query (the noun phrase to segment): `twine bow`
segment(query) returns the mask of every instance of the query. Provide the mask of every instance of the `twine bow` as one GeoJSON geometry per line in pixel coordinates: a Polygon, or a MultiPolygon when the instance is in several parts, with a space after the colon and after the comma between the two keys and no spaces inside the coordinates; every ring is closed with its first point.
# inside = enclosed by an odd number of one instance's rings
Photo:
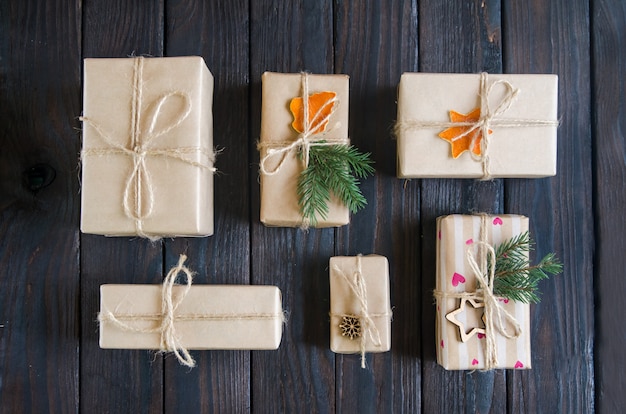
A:
{"type": "Polygon", "coordinates": [[[487,214],[481,214],[481,223],[480,240],[467,247],[466,258],[476,278],[478,287],[474,292],[462,292],[454,293],[435,290],[434,295],[438,298],[457,298],[484,303],[484,315],[486,346],[485,351],[485,370],[491,370],[497,367],[498,359],[496,337],[497,333],[509,339],[516,338],[522,334],[522,329],[516,318],[505,309],[503,305],[494,294],[493,289],[496,267],[496,253],[494,247],[485,241],[487,229],[487,214]],[[509,333],[505,327],[507,323],[513,326],[514,333],[509,333]],[[473,251],[473,245],[478,247],[475,255],[473,251]]]}
{"type": "MultiPolygon", "coordinates": [[[[368,308],[367,289],[365,281],[362,274],[361,261],[361,254],[356,257],[357,263],[357,268],[353,275],[352,279],[346,275],[336,264],[333,269],[341,276],[354,294],[358,301],[361,309],[360,314],[356,315],[359,320],[361,328],[360,344],[361,368],[366,368],[365,347],[368,336],[375,347],[381,347],[382,343],[379,331],[374,322],[372,317],[386,316],[389,314],[370,314],[368,308]]],[[[345,314],[333,316],[351,316],[345,314]]]]}
{"type": "MultiPolygon", "coordinates": [[[[176,357],[181,364],[191,368],[195,367],[195,362],[189,352],[181,343],[180,339],[176,333],[175,324],[176,317],[175,312],[190,290],[192,283],[193,272],[188,268],[184,266],[187,256],[181,254],[179,258],[178,264],[169,271],[163,283],[161,299],[161,314],[158,315],[160,322],[158,327],[144,329],[135,327],[124,322],[109,310],[97,316],[100,322],[111,322],[123,330],[141,333],[161,333],[160,348],[162,351],[173,352],[176,357]],[[173,290],[176,280],[181,272],[186,276],[186,283],[181,293],[174,299],[173,290]]],[[[144,318],[132,316],[128,318],[132,320],[144,319],[144,318]]],[[[150,317],[145,319],[154,319],[150,317]]]]}
{"type": "Polygon", "coordinates": [[[486,242],[480,241],[473,243],[479,246],[479,251],[483,249],[487,252],[479,253],[479,260],[485,264],[480,267],[470,248],[467,249],[466,257],[471,268],[475,275],[477,281],[481,287],[476,290],[473,295],[465,296],[466,298],[484,302],[484,314],[486,343],[485,356],[485,369],[488,370],[495,368],[498,364],[498,360],[496,340],[496,334],[499,333],[508,339],[517,338],[522,332],[521,326],[514,316],[505,309],[493,292],[493,287],[495,272],[495,266],[496,256],[494,248],[486,242]],[[515,332],[511,334],[506,330],[505,323],[511,323],[515,332]],[[486,265],[487,261],[490,261],[491,266],[486,265]],[[485,270],[489,266],[489,272],[485,270]]]}
{"type": "Polygon", "coordinates": [[[330,139],[324,135],[331,130],[326,131],[322,129],[329,121],[336,109],[339,100],[336,95],[324,102],[313,116],[309,117],[309,73],[301,73],[301,80],[303,107],[303,130],[295,141],[291,142],[272,142],[268,143],[262,142],[258,144],[258,149],[268,148],[266,154],[260,161],[260,172],[264,175],[273,175],[278,173],[286,160],[287,155],[293,151],[297,151],[302,152],[304,167],[308,167],[309,161],[309,154],[311,146],[329,146],[349,143],[348,139],[330,139]],[[277,155],[281,156],[275,169],[268,169],[267,164],[270,159],[277,155]],[[324,115],[325,110],[330,106],[328,114],[324,115]]]}
{"type": "Polygon", "coordinates": [[[154,207],[154,190],[151,177],[145,161],[149,157],[163,157],[177,160],[189,165],[214,172],[217,170],[213,166],[215,153],[200,147],[152,148],[153,142],[180,125],[187,119],[191,111],[191,104],[189,96],[181,91],[174,91],[163,94],[154,102],[154,109],[146,131],[142,131],[143,76],[144,57],[134,58],[132,87],[130,141],[127,147],[111,137],[99,123],[88,117],[84,116],[79,119],[90,125],[107,146],[106,148],[82,149],[81,157],[92,156],[101,156],[113,154],[119,154],[128,156],[132,159],[133,167],[126,181],[123,197],[123,206],[125,215],[134,221],[137,235],[157,241],[160,237],[146,233],[143,228],[143,221],[152,214],[154,207]],[[161,130],[156,130],[156,125],[161,115],[165,103],[173,97],[181,97],[184,102],[184,107],[170,124],[166,125],[161,130]],[[189,154],[201,154],[208,157],[209,163],[195,161],[189,158],[189,154]],[[144,192],[146,196],[144,201],[144,192]]]}
{"type": "Polygon", "coordinates": [[[480,76],[479,94],[480,104],[480,118],[473,122],[466,121],[462,122],[442,121],[443,122],[416,121],[412,120],[408,121],[398,122],[395,127],[396,135],[404,131],[412,129],[463,127],[470,127],[450,140],[454,142],[472,134],[472,139],[468,148],[475,148],[478,139],[480,139],[480,154],[469,151],[473,160],[481,162],[483,175],[481,180],[491,180],[489,149],[490,137],[490,127],[506,128],[525,127],[558,126],[559,122],[555,120],[529,119],[506,119],[501,117],[511,106],[516,96],[520,93],[520,89],[513,86],[509,81],[502,79],[488,83],[488,73],[482,72],[480,76]],[[505,86],[504,96],[493,110],[488,99],[497,85],[505,86]],[[480,134],[476,133],[479,129],[480,134]]]}

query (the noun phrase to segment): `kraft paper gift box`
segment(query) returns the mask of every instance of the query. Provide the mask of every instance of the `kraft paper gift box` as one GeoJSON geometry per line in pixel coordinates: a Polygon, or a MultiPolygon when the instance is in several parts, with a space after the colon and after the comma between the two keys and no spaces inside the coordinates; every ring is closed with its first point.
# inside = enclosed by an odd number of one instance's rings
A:
{"type": "Polygon", "coordinates": [[[524,177],[528,178],[552,176],[556,175],[557,139],[557,116],[558,80],[556,75],[446,74],[406,73],[401,76],[398,93],[398,109],[396,129],[397,147],[397,176],[403,178],[475,178],[524,177]]]}
{"type": "MultiPolygon", "coordinates": [[[[498,329],[487,332],[485,319],[483,314],[485,303],[482,299],[471,298],[461,299],[465,294],[477,292],[477,279],[467,256],[469,250],[479,263],[478,255],[479,247],[477,241],[483,241],[494,247],[528,230],[528,217],[514,215],[485,216],[450,215],[437,218],[437,253],[436,287],[435,294],[437,310],[436,319],[437,362],[447,370],[463,370],[486,369],[486,358],[493,361],[487,353],[487,345],[488,335],[493,334],[495,346],[494,350],[498,364],[491,368],[503,368],[526,369],[531,368],[530,325],[530,309],[528,304],[497,298],[496,303],[513,316],[521,328],[517,337],[508,338],[498,329]]],[[[512,321],[508,320],[503,323],[507,334],[514,336],[515,329],[512,321]]]]}
{"type": "MultiPolygon", "coordinates": [[[[188,349],[206,350],[213,349],[232,349],[273,350],[279,347],[282,335],[283,319],[280,290],[274,286],[196,285],[191,287],[188,293],[175,311],[174,320],[175,331],[180,340],[181,345],[188,349]]],[[[101,285],[101,313],[111,311],[113,316],[134,328],[147,329],[159,327],[161,315],[162,285],[101,285]]],[[[105,320],[100,322],[100,347],[114,349],[152,349],[157,350],[161,348],[161,332],[145,333],[120,328],[115,322],[105,320]]],[[[174,286],[173,295],[177,298],[183,290],[184,286],[174,286]]]]}
{"type": "MultiPolygon", "coordinates": [[[[345,75],[288,74],[265,72],[262,77],[262,104],[261,127],[259,147],[261,163],[260,182],[261,198],[260,221],[267,226],[296,227],[305,225],[300,209],[296,190],[298,177],[305,168],[303,159],[298,155],[299,147],[287,148],[297,140],[300,134],[291,126],[294,119],[289,107],[291,99],[303,96],[303,77],[307,76],[308,95],[327,91],[336,93],[337,102],[324,133],[312,136],[311,139],[324,139],[328,141],[337,141],[342,144],[348,144],[349,77],[345,75]],[[269,151],[278,151],[274,155],[268,156],[269,151]]],[[[326,220],[319,217],[315,227],[328,227],[341,226],[349,223],[349,210],[333,196],[328,204],[329,212],[326,220]]]]}
{"type": "Polygon", "coordinates": [[[378,255],[368,255],[366,256],[342,256],[332,257],[329,264],[330,278],[330,347],[333,352],[345,354],[361,353],[363,368],[365,363],[365,352],[375,353],[389,351],[391,347],[391,319],[392,315],[390,303],[388,262],[386,257],[378,255]]]}
{"type": "Polygon", "coordinates": [[[141,236],[155,239],[166,236],[205,236],[213,234],[213,177],[212,108],[213,78],[202,57],[89,59],[84,59],[83,149],[82,153],[81,232],[114,236],[141,236]]]}
{"type": "Polygon", "coordinates": [[[100,347],[111,349],[141,349],[164,350],[184,349],[205,350],[218,349],[239,350],[273,350],[279,347],[282,335],[283,315],[280,290],[274,286],[224,285],[174,285],[169,275],[164,285],[121,285],[113,284],[101,286],[100,325],[100,347]],[[166,303],[169,296],[173,312],[168,315],[166,303]],[[172,326],[166,330],[165,320],[172,320],[172,326]],[[166,335],[173,341],[168,345],[166,335]]]}

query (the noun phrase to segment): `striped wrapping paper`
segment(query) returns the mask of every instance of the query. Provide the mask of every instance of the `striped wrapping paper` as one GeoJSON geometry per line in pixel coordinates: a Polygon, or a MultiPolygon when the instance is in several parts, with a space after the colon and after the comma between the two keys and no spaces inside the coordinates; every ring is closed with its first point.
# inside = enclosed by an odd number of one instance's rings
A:
{"type": "MultiPolygon", "coordinates": [[[[436,290],[448,293],[473,292],[476,288],[476,281],[466,257],[467,249],[480,238],[481,216],[461,215],[450,215],[437,218],[437,253],[436,290]]],[[[447,314],[459,308],[461,300],[457,298],[439,297],[436,302],[437,308],[436,318],[437,362],[447,370],[464,370],[485,369],[484,354],[485,339],[484,334],[474,334],[465,342],[461,341],[460,328],[445,318],[447,314]]],[[[496,337],[498,364],[496,368],[504,368],[527,369],[531,367],[530,332],[530,305],[511,301],[501,300],[502,306],[516,318],[522,329],[521,336],[509,339],[498,333],[496,337]]],[[[487,216],[486,242],[495,247],[505,241],[528,230],[528,217],[516,215],[487,216]]],[[[468,305],[465,312],[456,315],[456,319],[466,325],[466,332],[477,324],[472,320],[472,307],[468,305]]]]}

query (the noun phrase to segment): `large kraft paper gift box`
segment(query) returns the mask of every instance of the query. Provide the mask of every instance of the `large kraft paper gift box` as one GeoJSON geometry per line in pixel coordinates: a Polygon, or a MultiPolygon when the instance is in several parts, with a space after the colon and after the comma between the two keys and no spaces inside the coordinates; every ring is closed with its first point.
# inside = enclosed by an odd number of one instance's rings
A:
{"type": "Polygon", "coordinates": [[[272,350],[277,349],[281,341],[284,318],[280,290],[274,286],[214,285],[191,285],[192,272],[182,264],[187,257],[181,256],[179,263],[169,272],[162,285],[101,285],[100,324],[100,347],[114,349],[146,349],[172,351],[179,349],[190,349],[204,350],[217,349],[272,350]],[[187,283],[175,284],[180,272],[186,273],[187,283]]]}
{"type": "Polygon", "coordinates": [[[342,256],[332,257],[329,264],[330,280],[330,348],[334,353],[350,354],[361,353],[362,367],[365,367],[365,352],[377,353],[389,351],[391,347],[391,323],[392,313],[390,303],[389,278],[388,262],[386,257],[378,255],[359,256],[342,256]]]}
{"type": "MultiPolygon", "coordinates": [[[[437,218],[437,261],[435,298],[437,307],[436,320],[437,362],[447,370],[465,370],[503,368],[526,369],[531,368],[530,319],[530,306],[526,304],[495,297],[497,305],[501,307],[505,332],[512,338],[507,338],[498,328],[488,332],[484,314],[486,301],[480,298],[466,296],[477,292],[477,280],[468,258],[468,252],[479,262],[480,241],[487,243],[495,248],[503,242],[528,230],[528,217],[516,215],[501,215],[497,216],[477,215],[450,215],[437,218]],[[497,364],[488,368],[485,360],[495,361],[487,353],[487,343],[490,334],[496,347],[492,348],[497,364]],[[516,332],[514,322],[505,318],[504,311],[509,312],[519,325],[518,336],[512,335],[516,332]]],[[[493,322],[497,325],[497,316],[494,312],[493,322]]]]}
{"type": "MultiPolygon", "coordinates": [[[[259,147],[261,163],[260,182],[261,198],[260,221],[267,226],[293,227],[306,226],[310,223],[304,223],[298,202],[297,185],[298,178],[305,167],[303,159],[298,153],[301,147],[289,147],[299,139],[299,133],[291,126],[294,119],[290,109],[290,103],[293,98],[302,97],[304,93],[303,81],[305,76],[309,96],[321,92],[336,92],[336,99],[334,111],[331,115],[324,133],[311,136],[310,140],[323,139],[330,141],[348,145],[349,77],[345,75],[290,74],[266,72],[262,77],[262,104],[261,127],[259,147]],[[275,154],[268,156],[272,150],[275,154]]],[[[334,227],[349,224],[349,209],[332,195],[329,204],[329,212],[326,219],[319,217],[315,227],[334,227]]]]}
{"type": "Polygon", "coordinates": [[[477,178],[486,179],[506,177],[524,177],[528,178],[552,176],[556,175],[558,79],[557,75],[450,74],[406,73],[401,76],[398,93],[398,113],[395,131],[397,139],[397,176],[403,178],[477,178]]]}
{"type": "Polygon", "coordinates": [[[207,236],[213,233],[213,169],[214,155],[212,137],[212,108],[213,78],[202,57],[84,59],[84,91],[81,208],[81,230],[86,233],[114,236],[140,236],[155,239],[167,236],[207,236]]]}

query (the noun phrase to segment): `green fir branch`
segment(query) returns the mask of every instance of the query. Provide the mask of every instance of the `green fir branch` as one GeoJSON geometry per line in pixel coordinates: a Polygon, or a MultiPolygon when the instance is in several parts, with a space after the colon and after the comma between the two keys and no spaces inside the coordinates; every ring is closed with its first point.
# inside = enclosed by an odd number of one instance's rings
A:
{"type": "Polygon", "coordinates": [[[330,190],[326,185],[323,169],[318,165],[310,165],[302,172],[298,181],[297,192],[302,215],[310,220],[311,224],[315,225],[317,215],[324,219],[328,216],[329,209],[327,201],[330,199],[330,190]]]}
{"type": "Polygon", "coordinates": [[[332,193],[348,208],[350,212],[355,213],[368,203],[359,188],[359,178],[364,178],[374,173],[369,153],[360,153],[354,146],[338,145],[328,145],[326,146],[311,146],[309,153],[309,165],[301,174],[298,181],[297,190],[298,199],[302,214],[313,226],[317,223],[319,217],[326,220],[329,210],[328,204],[332,193]]]}
{"type": "Polygon", "coordinates": [[[563,267],[556,257],[554,253],[549,253],[536,265],[530,266],[528,255],[534,244],[527,231],[504,242],[496,248],[496,265],[494,277],[494,294],[501,297],[524,303],[538,303],[540,299],[538,289],[538,282],[562,272],[563,267]]]}

